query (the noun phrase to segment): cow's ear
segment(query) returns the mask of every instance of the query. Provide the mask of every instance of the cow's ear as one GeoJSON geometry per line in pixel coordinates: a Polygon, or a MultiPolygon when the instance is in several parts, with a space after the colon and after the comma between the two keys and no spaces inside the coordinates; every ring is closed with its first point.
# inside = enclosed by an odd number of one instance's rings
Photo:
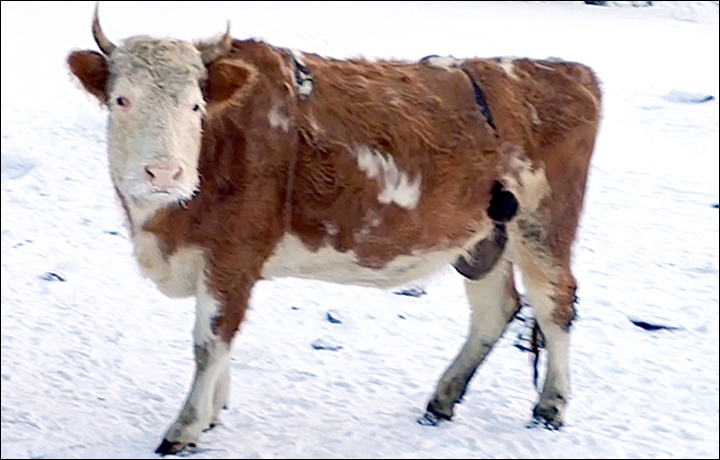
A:
{"type": "Polygon", "coordinates": [[[80,81],[85,89],[93,95],[103,103],[106,103],[107,98],[106,89],[109,72],[106,57],[97,52],[88,50],[86,51],[74,51],[68,57],[67,61],[71,71],[80,81]]]}
{"type": "Polygon", "coordinates": [[[208,66],[208,76],[204,88],[204,96],[207,101],[216,103],[231,100],[237,103],[245,99],[257,81],[258,77],[258,69],[253,65],[241,59],[221,59],[214,62],[208,66]]]}

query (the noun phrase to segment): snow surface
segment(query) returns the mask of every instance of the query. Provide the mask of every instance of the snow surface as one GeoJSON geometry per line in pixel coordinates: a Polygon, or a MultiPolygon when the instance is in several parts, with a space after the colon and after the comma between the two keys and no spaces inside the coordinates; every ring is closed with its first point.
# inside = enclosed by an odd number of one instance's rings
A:
{"type": "MultiPolygon", "coordinates": [[[[535,399],[528,356],[514,346],[520,325],[514,323],[477,374],[453,421],[433,428],[416,424],[437,380],[464,341],[469,315],[460,277],[450,269],[422,285],[428,294],[418,298],[377,290],[290,279],[258,283],[232,358],[231,408],[224,415],[225,424],[203,435],[194,457],[278,458],[287,457],[631,457],[718,458],[719,356],[719,274],[718,159],[718,2],[645,8],[592,8],[577,2],[503,3],[218,3],[103,2],[100,8],[104,32],[114,40],[141,33],[190,39],[207,37],[222,31],[229,18],[236,38],[261,37],[270,43],[340,58],[354,56],[417,59],[427,55],[560,57],[592,65],[604,83],[604,113],[573,265],[579,282],[579,317],[572,328],[571,395],[566,427],[558,432],[526,428],[535,399]],[[706,94],[716,98],[702,104],[665,97],[669,94],[706,94]],[[680,328],[650,333],[633,325],[630,319],[680,328]]],[[[167,299],[139,274],[107,170],[104,110],[71,79],[64,60],[71,48],[95,48],[90,29],[92,2],[2,2],[2,89],[1,458],[150,457],[187,393],[192,375],[193,301],[167,299]]]]}

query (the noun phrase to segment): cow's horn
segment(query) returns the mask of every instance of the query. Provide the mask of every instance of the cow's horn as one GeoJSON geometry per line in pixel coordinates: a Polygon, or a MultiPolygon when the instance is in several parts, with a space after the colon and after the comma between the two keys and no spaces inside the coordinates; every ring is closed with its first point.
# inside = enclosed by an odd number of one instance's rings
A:
{"type": "Polygon", "coordinates": [[[105,55],[109,57],[112,52],[116,47],[112,42],[110,42],[104,34],[100,26],[98,15],[98,10],[99,2],[97,2],[95,8],[92,28],[93,32],[93,36],[96,42],[100,49],[105,55]]]}
{"type": "Polygon", "coordinates": [[[201,53],[201,57],[204,64],[207,65],[228,53],[231,50],[232,40],[230,33],[230,23],[228,20],[226,32],[220,39],[207,43],[201,43],[199,47],[201,53]]]}

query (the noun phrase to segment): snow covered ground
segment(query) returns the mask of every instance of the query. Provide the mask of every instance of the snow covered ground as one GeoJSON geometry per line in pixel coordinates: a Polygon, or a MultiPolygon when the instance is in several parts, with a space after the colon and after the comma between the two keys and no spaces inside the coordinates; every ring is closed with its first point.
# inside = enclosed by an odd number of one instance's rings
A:
{"type": "MultiPolygon", "coordinates": [[[[459,276],[450,269],[424,284],[428,295],[416,299],[378,290],[289,279],[260,283],[255,289],[248,318],[233,348],[230,410],[225,413],[225,424],[204,435],[194,457],[282,458],[287,457],[632,457],[717,458],[719,454],[719,220],[717,208],[719,189],[719,48],[717,2],[673,2],[653,8],[608,8],[583,6],[581,2],[341,4],[102,2],[101,17],[106,34],[114,40],[140,33],[191,39],[215,35],[229,18],[236,38],[259,37],[271,43],[341,58],[352,56],[417,59],[426,55],[559,57],[592,65],[604,83],[604,113],[573,265],[579,282],[579,317],[573,326],[571,357],[572,394],[565,428],[559,432],[526,428],[535,399],[528,356],[514,347],[519,325],[513,324],[473,381],[452,422],[429,428],[416,423],[439,377],[464,340],[469,312],[459,276]],[[678,330],[645,331],[629,320],[673,326],[678,330]],[[335,351],[313,349],[317,340],[342,347],[335,351]],[[705,103],[688,101],[695,95],[716,97],[705,103]],[[342,322],[328,322],[327,311],[342,322]]],[[[150,457],[186,394],[192,375],[193,302],[166,299],[138,273],[107,170],[103,110],[73,82],[63,61],[72,48],[95,48],[90,29],[92,2],[2,2],[2,75],[1,458],[150,457]]]]}

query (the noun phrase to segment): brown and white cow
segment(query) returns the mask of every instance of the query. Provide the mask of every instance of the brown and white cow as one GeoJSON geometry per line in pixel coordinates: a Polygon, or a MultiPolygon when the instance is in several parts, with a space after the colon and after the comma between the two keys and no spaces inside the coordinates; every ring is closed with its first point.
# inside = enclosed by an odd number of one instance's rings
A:
{"type": "Polygon", "coordinates": [[[194,331],[196,373],[187,399],[156,452],[173,453],[196,443],[202,430],[217,424],[228,397],[230,343],[244,318],[252,286],[260,279],[292,276],[371,286],[391,286],[427,275],[452,263],[464,277],[472,314],[468,341],[440,380],[427,408],[429,420],[450,419],[471,377],[501,335],[519,306],[512,273],[519,268],[548,350],[547,377],[533,416],[557,428],[568,398],[568,329],[574,314],[575,280],[570,270],[571,248],[580,214],[600,112],[600,85],[590,69],[577,63],[523,59],[456,59],[430,57],[417,62],[334,60],[273,47],[261,42],[231,40],[229,33],[212,42],[194,44],[135,36],[115,47],[101,32],[96,9],[92,32],[102,52],[75,51],[67,58],[72,74],[109,109],[108,148],[112,179],[128,220],[140,269],[169,297],[197,296],[197,313],[194,331]]]}

